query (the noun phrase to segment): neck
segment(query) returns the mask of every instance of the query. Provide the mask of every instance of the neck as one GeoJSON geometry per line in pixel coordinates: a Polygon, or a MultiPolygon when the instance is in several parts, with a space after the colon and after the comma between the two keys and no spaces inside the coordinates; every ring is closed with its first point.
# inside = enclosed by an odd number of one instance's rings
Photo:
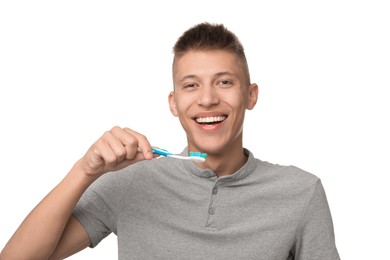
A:
{"type": "MultiPolygon", "coordinates": [[[[221,152],[223,153],[208,154],[207,158],[205,163],[198,163],[197,166],[204,168],[208,168],[214,171],[218,177],[226,176],[231,175],[237,171],[246,163],[248,158],[244,153],[243,147],[237,149],[221,152]]],[[[229,149],[224,149],[227,150],[229,149]]]]}

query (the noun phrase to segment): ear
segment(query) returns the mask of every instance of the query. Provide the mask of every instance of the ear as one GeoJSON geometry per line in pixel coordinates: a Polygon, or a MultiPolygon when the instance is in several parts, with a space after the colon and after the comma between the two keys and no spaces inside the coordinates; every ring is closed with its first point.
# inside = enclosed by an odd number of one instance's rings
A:
{"type": "Polygon", "coordinates": [[[251,83],[249,87],[249,100],[247,108],[248,110],[252,110],[255,106],[257,102],[258,98],[258,85],[255,83],[251,83]]]}
{"type": "Polygon", "coordinates": [[[169,94],[168,99],[170,110],[172,114],[176,117],[178,115],[176,107],[175,96],[174,92],[172,90],[169,94]]]}

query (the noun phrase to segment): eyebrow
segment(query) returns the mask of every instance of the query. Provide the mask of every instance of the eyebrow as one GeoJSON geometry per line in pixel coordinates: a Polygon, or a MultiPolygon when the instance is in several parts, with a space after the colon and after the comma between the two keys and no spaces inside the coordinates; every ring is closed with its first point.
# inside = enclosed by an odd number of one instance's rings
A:
{"type": "Polygon", "coordinates": [[[233,73],[228,71],[223,71],[225,72],[220,72],[215,74],[215,77],[228,76],[236,77],[237,78],[236,74],[233,73]]]}
{"type": "MultiPolygon", "coordinates": [[[[221,71],[223,72],[219,72],[213,75],[213,77],[230,76],[237,78],[236,74],[233,73],[228,71],[221,71]]],[[[178,83],[182,83],[184,81],[188,79],[198,79],[200,78],[196,75],[192,74],[188,75],[187,75],[181,78],[178,82],[178,83]]]]}
{"type": "Polygon", "coordinates": [[[198,79],[199,77],[195,75],[191,74],[192,75],[187,75],[181,78],[178,82],[178,83],[182,83],[184,81],[188,79],[198,79]]]}

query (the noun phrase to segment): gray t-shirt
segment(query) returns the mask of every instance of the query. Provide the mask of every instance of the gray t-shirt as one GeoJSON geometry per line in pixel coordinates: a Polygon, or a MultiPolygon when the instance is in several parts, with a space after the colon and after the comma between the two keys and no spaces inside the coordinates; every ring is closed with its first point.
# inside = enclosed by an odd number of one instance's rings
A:
{"type": "Polygon", "coordinates": [[[340,259],[335,244],[333,225],[329,208],[324,190],[319,178],[296,167],[276,165],[256,159],[250,151],[246,150],[248,161],[242,168],[230,176],[217,177],[213,171],[197,167],[193,162],[169,158],[161,158],[140,162],[117,172],[106,174],[97,180],[84,194],[74,210],[73,214],[84,226],[90,237],[93,247],[113,231],[118,237],[118,259],[220,259],[224,260],[255,259],[284,260],[288,259],[333,260],[340,259]]]}

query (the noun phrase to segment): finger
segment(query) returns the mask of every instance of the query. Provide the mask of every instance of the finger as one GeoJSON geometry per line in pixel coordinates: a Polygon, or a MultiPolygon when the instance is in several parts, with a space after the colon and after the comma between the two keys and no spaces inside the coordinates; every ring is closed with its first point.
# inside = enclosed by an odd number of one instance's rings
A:
{"type": "Polygon", "coordinates": [[[114,136],[113,136],[111,132],[106,132],[101,139],[97,142],[95,150],[99,153],[103,160],[105,165],[111,167],[120,162],[125,158],[126,153],[124,148],[120,141],[114,136]]]}
{"type": "Polygon", "coordinates": [[[150,143],[149,142],[145,136],[135,131],[128,128],[124,128],[124,130],[136,138],[138,147],[139,149],[143,154],[144,158],[149,160],[153,158],[153,154],[150,143]]]}
{"type": "MultiPolygon", "coordinates": [[[[144,153],[140,151],[138,151],[134,157],[133,158],[133,159],[128,160],[126,159],[116,165],[115,166],[112,170],[111,168],[112,171],[116,171],[124,168],[130,165],[144,160],[148,160],[149,159],[145,158],[144,153]]],[[[159,155],[156,155],[154,153],[152,158],[159,157],[159,155]]]]}
{"type": "Polygon", "coordinates": [[[129,159],[133,159],[138,151],[138,142],[135,136],[134,136],[123,129],[118,127],[114,127],[111,131],[113,135],[113,136],[117,139],[112,141],[113,150],[119,153],[117,154],[121,156],[120,158],[121,160],[126,159],[131,160],[129,159]]]}
{"type": "Polygon", "coordinates": [[[130,165],[141,161],[146,160],[146,158],[144,156],[143,152],[139,151],[138,151],[135,156],[131,159],[130,160],[126,159],[116,165],[110,170],[114,171],[122,169],[130,165]]]}

